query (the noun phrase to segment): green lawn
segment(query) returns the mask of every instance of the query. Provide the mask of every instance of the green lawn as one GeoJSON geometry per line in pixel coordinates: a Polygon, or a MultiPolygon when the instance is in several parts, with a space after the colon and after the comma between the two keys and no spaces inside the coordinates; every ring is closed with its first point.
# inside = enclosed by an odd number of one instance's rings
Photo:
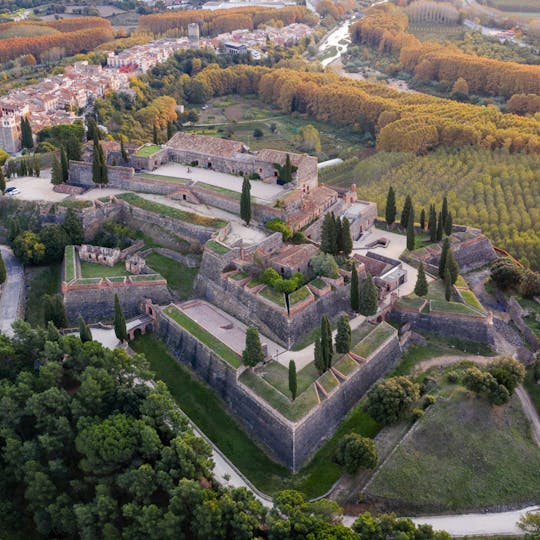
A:
{"type": "Polygon", "coordinates": [[[359,364],[348,356],[344,356],[341,360],[337,362],[334,366],[342,375],[348,376],[359,368],[359,364]]]}
{"type": "Polygon", "coordinates": [[[175,306],[169,306],[164,309],[164,313],[169,316],[219,356],[233,367],[236,368],[240,366],[241,360],[239,355],[225,344],[202,327],[175,306]]]}
{"type": "Polygon", "coordinates": [[[236,191],[202,182],[197,182],[196,186],[212,191],[230,196],[237,199],[241,199],[241,193],[236,191]]]}
{"type": "Polygon", "coordinates": [[[75,278],[75,249],[73,245],[69,245],[65,247],[64,258],[64,281],[69,282],[75,278]]]}
{"type": "Polygon", "coordinates": [[[78,209],[84,208],[88,208],[92,206],[92,202],[91,201],[75,199],[71,198],[67,198],[60,202],[59,205],[65,208],[78,209]]]}
{"type": "Polygon", "coordinates": [[[368,358],[372,354],[389,338],[396,333],[396,329],[384,322],[380,324],[352,349],[352,352],[364,358],[368,358]]]}
{"type": "Polygon", "coordinates": [[[95,263],[85,261],[81,261],[81,277],[84,278],[113,277],[131,275],[125,268],[125,263],[118,263],[111,267],[95,263]]]}
{"type": "Polygon", "coordinates": [[[129,203],[129,204],[145,210],[159,214],[163,216],[187,222],[196,225],[215,228],[222,228],[227,225],[227,221],[209,217],[194,213],[184,211],[178,208],[165,205],[144,199],[133,193],[125,193],[117,196],[117,197],[129,203]]]}
{"type": "Polygon", "coordinates": [[[152,180],[159,180],[173,183],[184,184],[188,184],[191,180],[178,177],[174,177],[162,175],[153,174],[149,173],[140,173],[134,176],[152,180]]]}
{"type": "Polygon", "coordinates": [[[136,151],[134,155],[137,156],[144,157],[148,157],[156,153],[161,150],[161,147],[157,145],[153,144],[149,145],[147,145],[143,146],[136,151]]]}
{"type": "Polygon", "coordinates": [[[486,400],[477,398],[461,387],[455,387],[450,397],[438,400],[426,413],[413,433],[391,456],[374,478],[367,491],[367,495],[392,500],[392,507],[400,511],[451,512],[465,511],[501,505],[515,505],[528,503],[538,499],[540,480],[540,451],[531,439],[529,426],[518,399],[514,396],[508,404],[502,407],[493,407],[486,400]]]}
{"type": "Polygon", "coordinates": [[[147,334],[136,339],[130,346],[136,351],[145,354],[157,378],[165,382],[178,404],[184,411],[220,449],[250,480],[257,487],[269,495],[284,489],[296,489],[304,493],[309,497],[316,497],[325,493],[342,474],[342,469],[332,459],[340,439],[347,433],[356,432],[363,436],[374,437],[380,428],[376,422],[364,412],[360,404],[354,408],[331,438],[321,448],[307,465],[294,475],[268,458],[266,454],[262,451],[224,409],[224,405],[210,388],[192,375],[190,371],[182,366],[172,358],[164,344],[151,335],[147,334]]]}
{"type": "MultiPolygon", "coordinates": [[[[288,382],[288,368],[275,361],[270,361],[256,371],[266,381],[287,397],[290,396],[288,382]]],[[[320,376],[312,361],[303,368],[297,372],[297,394],[300,395],[320,376]]]]}
{"type": "Polygon", "coordinates": [[[300,303],[312,296],[312,294],[308,287],[304,286],[289,295],[289,300],[290,306],[300,303]]]}
{"type": "Polygon", "coordinates": [[[327,393],[331,393],[339,384],[339,382],[336,377],[331,371],[326,371],[318,380],[319,384],[322,386],[327,393]]]}
{"type": "Polygon", "coordinates": [[[261,290],[259,294],[268,300],[281,307],[284,308],[286,307],[284,294],[276,291],[270,286],[267,286],[261,290]]]}
{"type": "Polygon", "coordinates": [[[465,304],[477,310],[481,313],[486,313],[483,307],[479,301],[474,293],[470,290],[460,290],[460,294],[462,295],[465,304]]]}
{"type": "Polygon", "coordinates": [[[25,320],[33,326],[44,325],[43,304],[43,295],[47,294],[51,295],[59,292],[61,269],[61,265],[58,263],[48,266],[32,268],[29,273],[28,284],[29,288],[27,293],[25,309],[25,320]]]}
{"type": "Polygon", "coordinates": [[[153,269],[160,274],[167,280],[169,288],[182,299],[188,299],[193,293],[193,282],[198,272],[198,268],[189,268],[179,262],[157,253],[151,253],[146,259],[147,264],[153,269]]]}
{"type": "Polygon", "coordinates": [[[218,242],[213,240],[209,240],[206,244],[206,246],[216,253],[222,255],[227,253],[230,251],[228,247],[218,242]]]}

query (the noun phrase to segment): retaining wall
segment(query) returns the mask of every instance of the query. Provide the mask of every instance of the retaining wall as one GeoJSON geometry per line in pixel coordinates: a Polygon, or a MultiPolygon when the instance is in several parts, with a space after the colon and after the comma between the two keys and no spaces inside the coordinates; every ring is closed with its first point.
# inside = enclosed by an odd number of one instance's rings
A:
{"type": "Polygon", "coordinates": [[[401,353],[397,333],[381,346],[364,365],[347,380],[341,384],[316,408],[299,422],[291,422],[273,409],[250,389],[238,381],[237,377],[242,370],[236,370],[223,361],[212,351],[157,308],[157,319],[156,330],[158,337],[164,341],[178,361],[189,367],[213,389],[224,401],[231,412],[253,439],[265,449],[273,458],[293,471],[298,470],[321,445],[328,438],[332,435],[345,416],[376,380],[387,372],[395,364],[401,353]]]}

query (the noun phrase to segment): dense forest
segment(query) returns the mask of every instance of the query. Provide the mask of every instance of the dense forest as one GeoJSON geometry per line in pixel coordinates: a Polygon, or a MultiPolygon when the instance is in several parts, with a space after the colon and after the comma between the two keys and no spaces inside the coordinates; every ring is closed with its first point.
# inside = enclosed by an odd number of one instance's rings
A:
{"type": "MultiPolygon", "coordinates": [[[[100,44],[112,39],[113,33],[110,21],[97,17],[83,17],[50,22],[28,23],[34,26],[38,25],[47,28],[52,28],[60,33],[30,37],[17,37],[0,40],[0,64],[24,55],[33,55],[39,63],[51,49],[62,50],[61,56],[72,55],[77,53],[90,51],[100,44]]],[[[23,28],[25,23],[5,23],[0,25],[0,31],[5,30],[16,24],[23,28]]]]}
{"type": "Polygon", "coordinates": [[[293,6],[280,9],[253,7],[246,7],[216,10],[186,11],[176,11],[142,16],[139,20],[139,30],[152,32],[156,36],[172,30],[178,30],[182,33],[187,33],[188,23],[198,23],[201,35],[208,36],[245,28],[251,30],[262,24],[268,24],[279,23],[285,25],[296,23],[303,23],[314,25],[318,22],[318,18],[309,12],[306,8],[299,6],[293,6]]]}
{"type": "Polygon", "coordinates": [[[446,43],[427,42],[423,44],[414,36],[406,32],[408,25],[408,16],[390,3],[370,8],[363,18],[351,26],[351,35],[353,44],[364,44],[387,51],[400,52],[400,62],[405,69],[414,73],[416,79],[427,80],[448,81],[451,85],[461,78],[465,80],[471,92],[487,95],[510,97],[514,94],[540,94],[540,66],[530,66],[512,62],[506,62],[464,53],[457,48],[446,43]]]}

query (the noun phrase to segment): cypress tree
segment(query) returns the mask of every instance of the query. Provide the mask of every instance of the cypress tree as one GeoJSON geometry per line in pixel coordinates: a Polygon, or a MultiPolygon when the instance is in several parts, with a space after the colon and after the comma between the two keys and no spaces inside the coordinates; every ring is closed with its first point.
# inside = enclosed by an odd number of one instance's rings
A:
{"type": "Polygon", "coordinates": [[[423,263],[421,262],[418,269],[418,273],[417,280],[415,285],[414,292],[417,296],[422,297],[427,295],[428,291],[428,285],[426,277],[423,263]]]}
{"type": "Polygon", "coordinates": [[[25,164],[27,173],[28,176],[32,176],[34,175],[33,164],[32,162],[29,158],[25,160],[25,164]]]}
{"type": "Polygon", "coordinates": [[[321,229],[321,241],[320,248],[324,253],[335,254],[336,252],[336,238],[335,221],[331,213],[327,213],[324,217],[321,229]]]}
{"type": "Polygon", "coordinates": [[[66,328],[68,323],[66,311],[64,303],[62,298],[60,294],[55,294],[52,298],[52,305],[53,313],[52,320],[55,325],[58,329],[66,328]]]}
{"type": "Polygon", "coordinates": [[[6,183],[2,168],[0,165],[0,190],[4,195],[6,187],[6,183]]]}
{"type": "Polygon", "coordinates": [[[337,331],[335,341],[335,348],[336,352],[344,354],[350,352],[351,342],[351,331],[348,314],[342,314],[338,320],[337,327],[337,331]]]}
{"type": "Polygon", "coordinates": [[[247,176],[244,176],[242,187],[242,190],[240,202],[240,217],[245,221],[246,225],[249,225],[252,216],[251,201],[250,191],[251,189],[251,185],[247,176]]]}
{"type": "Polygon", "coordinates": [[[122,160],[125,162],[123,163],[127,162],[128,158],[127,152],[124,145],[124,141],[125,140],[121,139],[121,152],[122,160]]]}
{"type": "Polygon", "coordinates": [[[385,218],[388,226],[391,226],[395,222],[397,211],[395,196],[395,192],[392,186],[390,186],[387,194],[385,214],[385,218]]]}
{"type": "Polygon", "coordinates": [[[116,337],[123,343],[127,338],[127,332],[126,323],[122,308],[117,294],[115,294],[114,301],[114,329],[116,337]]]}
{"type": "Polygon", "coordinates": [[[101,178],[102,168],[100,160],[101,154],[99,151],[99,140],[96,136],[94,139],[93,150],[92,173],[93,182],[101,185],[101,178]]]}
{"type": "Polygon", "coordinates": [[[97,125],[96,121],[93,117],[89,117],[88,119],[87,130],[87,141],[98,139],[99,139],[99,129],[97,125]]]}
{"type": "Polygon", "coordinates": [[[107,184],[108,182],[108,172],[107,163],[102,146],[98,144],[99,161],[101,170],[100,172],[101,184],[107,184]]]}
{"type": "Polygon", "coordinates": [[[453,224],[453,220],[452,213],[450,212],[448,212],[447,218],[445,224],[445,234],[448,236],[452,234],[453,224]]]}
{"type": "Polygon", "coordinates": [[[448,215],[448,202],[446,194],[443,199],[441,211],[442,221],[442,225],[444,231],[445,228],[448,215]]]}
{"type": "Polygon", "coordinates": [[[359,282],[358,273],[356,268],[356,264],[353,263],[351,278],[350,301],[351,309],[355,312],[359,312],[359,282]]]}
{"type": "Polygon", "coordinates": [[[167,122],[167,140],[171,139],[173,135],[173,125],[171,121],[167,122]]]}
{"type": "Polygon", "coordinates": [[[443,224],[442,214],[443,213],[439,212],[438,219],[436,234],[436,241],[441,241],[443,237],[443,233],[444,229],[443,224]]]}
{"type": "Polygon", "coordinates": [[[158,132],[157,127],[154,123],[153,130],[153,143],[157,145],[158,143],[158,132]]]}
{"type": "Polygon", "coordinates": [[[323,315],[321,322],[321,347],[324,370],[325,372],[331,367],[333,351],[333,345],[331,325],[329,319],[327,315],[323,315]]]}
{"type": "Polygon", "coordinates": [[[61,148],[60,158],[62,174],[62,182],[65,183],[68,181],[69,177],[69,168],[67,156],[64,147],[61,148]]]}
{"type": "Polygon", "coordinates": [[[51,320],[47,321],[49,322],[45,321],[45,322],[47,330],[47,341],[56,342],[60,341],[61,335],[59,331],[51,320]]]}
{"type": "Polygon", "coordinates": [[[360,293],[360,313],[365,316],[370,316],[376,314],[378,306],[377,299],[378,301],[378,293],[377,288],[374,284],[373,279],[369,272],[365,281],[364,279],[360,293]]]}
{"type": "Polygon", "coordinates": [[[93,339],[90,327],[88,325],[85,321],[81,314],[80,316],[79,314],[78,322],[79,326],[79,332],[80,338],[83,343],[88,342],[93,340],[93,339]]]}
{"type": "Polygon", "coordinates": [[[55,185],[58,185],[62,183],[62,173],[61,166],[60,162],[56,156],[55,156],[53,160],[51,175],[51,183],[55,185]]]}
{"type": "Polygon", "coordinates": [[[33,142],[32,129],[29,120],[26,116],[22,116],[20,121],[21,137],[21,143],[23,147],[29,149],[33,147],[33,142]]]}
{"type": "Polygon", "coordinates": [[[338,217],[337,219],[334,219],[336,235],[336,250],[335,254],[340,253],[343,251],[343,244],[342,227],[342,223],[341,218],[338,217]]]}
{"type": "Polygon", "coordinates": [[[342,250],[345,255],[348,256],[351,254],[353,247],[353,242],[350,230],[350,222],[346,216],[342,221],[342,250]]]}
{"type": "Polygon", "coordinates": [[[407,230],[407,239],[406,243],[408,251],[413,251],[415,247],[415,240],[414,217],[414,210],[412,207],[408,217],[407,230]]]}
{"type": "Polygon", "coordinates": [[[409,215],[412,209],[412,200],[410,196],[411,195],[407,195],[401,215],[400,223],[402,228],[405,229],[407,226],[409,219],[409,215]]]}
{"type": "Polygon", "coordinates": [[[292,179],[293,169],[289,153],[286,156],[286,160],[285,165],[283,171],[283,182],[288,183],[292,181],[292,179]]]}
{"type": "Polygon", "coordinates": [[[294,401],[296,397],[297,393],[297,380],[296,365],[294,361],[290,359],[289,366],[289,389],[291,393],[292,399],[294,401]]]}
{"type": "Polygon", "coordinates": [[[450,242],[448,238],[445,238],[443,244],[439,261],[438,271],[439,277],[444,278],[444,275],[446,266],[446,262],[449,250],[450,250],[450,242]]]}
{"type": "Polygon", "coordinates": [[[450,273],[450,270],[448,266],[446,266],[445,271],[444,279],[445,287],[445,300],[450,301],[452,293],[453,288],[452,285],[452,277],[450,273]]]}
{"type": "Polygon", "coordinates": [[[424,208],[421,209],[420,218],[420,227],[423,232],[425,230],[426,220],[426,213],[424,208]]]}
{"type": "Polygon", "coordinates": [[[245,348],[242,354],[243,363],[248,366],[254,366],[264,361],[264,355],[257,328],[251,326],[247,328],[246,335],[245,348]]]}
{"type": "Polygon", "coordinates": [[[0,284],[2,284],[6,281],[6,277],[7,277],[5,264],[2,255],[1,251],[0,254],[0,284]]]}
{"type": "Polygon", "coordinates": [[[321,374],[325,371],[324,366],[324,362],[322,354],[321,338],[317,338],[315,342],[314,353],[314,364],[319,373],[320,374],[321,374]]]}
{"type": "Polygon", "coordinates": [[[39,159],[38,159],[35,154],[33,158],[33,163],[34,173],[36,177],[40,177],[40,170],[39,159]]]}
{"type": "Polygon", "coordinates": [[[454,256],[452,249],[450,248],[448,251],[445,264],[445,270],[448,268],[452,284],[456,283],[459,272],[459,268],[454,256]]]}

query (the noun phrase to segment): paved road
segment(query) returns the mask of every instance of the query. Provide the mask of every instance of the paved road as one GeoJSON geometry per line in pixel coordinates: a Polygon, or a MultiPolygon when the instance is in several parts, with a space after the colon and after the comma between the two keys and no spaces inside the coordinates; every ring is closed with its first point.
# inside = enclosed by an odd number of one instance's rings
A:
{"type": "Polygon", "coordinates": [[[12,251],[9,247],[1,245],[0,249],[6,267],[7,275],[0,297],[0,332],[9,335],[13,335],[13,331],[11,325],[19,318],[20,306],[23,301],[24,275],[23,266],[14,256],[12,251]]]}

